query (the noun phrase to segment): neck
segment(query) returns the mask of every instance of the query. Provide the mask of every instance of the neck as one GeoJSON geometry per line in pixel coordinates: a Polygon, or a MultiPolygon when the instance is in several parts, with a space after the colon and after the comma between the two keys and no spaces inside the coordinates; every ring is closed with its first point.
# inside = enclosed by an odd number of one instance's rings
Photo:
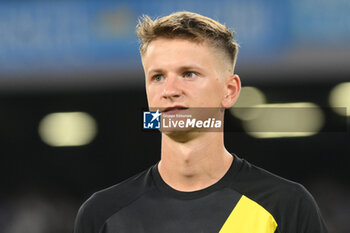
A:
{"type": "Polygon", "coordinates": [[[161,177],[168,185],[177,190],[182,191],[194,191],[206,188],[220,180],[228,170],[232,163],[233,157],[225,148],[223,142],[223,132],[208,132],[206,133],[199,133],[194,136],[183,135],[182,137],[178,135],[174,137],[164,134],[162,134],[162,141],[161,160],[158,167],[161,177]],[[174,140],[174,138],[184,138],[187,140],[174,140]]]}

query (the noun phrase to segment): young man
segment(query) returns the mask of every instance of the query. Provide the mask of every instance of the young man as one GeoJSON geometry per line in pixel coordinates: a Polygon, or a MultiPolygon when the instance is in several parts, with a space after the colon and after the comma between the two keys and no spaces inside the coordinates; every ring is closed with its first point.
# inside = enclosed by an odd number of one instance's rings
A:
{"type": "MultiPolygon", "coordinates": [[[[319,210],[312,196],[299,184],[281,178],[251,164],[226,150],[223,141],[223,132],[203,132],[194,130],[170,131],[162,132],[161,160],[149,169],[121,183],[96,193],[82,205],[77,216],[74,233],[216,233],[323,233],[327,231],[319,210]]],[[[148,16],[138,23],[137,33],[141,42],[140,50],[146,79],[146,89],[149,107],[164,112],[180,113],[192,108],[228,108],[237,100],[240,90],[240,79],[234,72],[238,46],[233,39],[233,34],[223,25],[209,18],[191,12],[178,12],[153,21],[148,16]]]]}

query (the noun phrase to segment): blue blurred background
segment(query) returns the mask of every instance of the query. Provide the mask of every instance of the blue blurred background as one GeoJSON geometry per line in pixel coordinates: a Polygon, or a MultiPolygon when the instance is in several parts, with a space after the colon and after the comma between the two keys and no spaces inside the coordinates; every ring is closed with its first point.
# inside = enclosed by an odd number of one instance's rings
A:
{"type": "MultiPolygon", "coordinates": [[[[333,111],[329,107],[346,107],[350,105],[350,0],[300,0],[274,1],[270,0],[198,1],[181,0],[173,1],[105,1],[80,0],[72,1],[1,1],[0,3],[0,177],[1,181],[0,204],[0,229],[5,233],[64,233],[72,231],[74,218],[79,207],[93,192],[117,183],[155,163],[160,157],[160,133],[142,130],[142,111],[147,107],[143,72],[138,51],[138,40],[134,31],[139,16],[146,14],[154,18],[183,10],[196,12],[220,21],[235,31],[240,48],[236,69],[236,73],[240,75],[248,101],[238,106],[251,107],[247,102],[266,104],[308,103],[318,107],[323,119],[315,133],[295,135],[262,135],[250,134],[245,126],[248,121],[228,110],[225,118],[225,143],[228,150],[276,174],[301,183],[308,188],[318,202],[331,233],[350,233],[350,190],[349,107],[341,113],[333,111]]],[[[297,123],[305,120],[304,115],[297,123]]]]}

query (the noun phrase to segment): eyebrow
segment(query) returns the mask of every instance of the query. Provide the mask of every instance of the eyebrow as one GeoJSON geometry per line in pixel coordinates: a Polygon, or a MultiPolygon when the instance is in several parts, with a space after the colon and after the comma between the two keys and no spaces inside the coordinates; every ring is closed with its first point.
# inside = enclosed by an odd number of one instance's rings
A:
{"type": "MultiPolygon", "coordinates": [[[[187,66],[182,66],[178,68],[177,69],[178,72],[182,72],[186,70],[197,70],[201,72],[202,70],[203,69],[199,67],[194,65],[185,65],[187,66]]],[[[160,73],[164,72],[164,70],[159,68],[155,68],[157,69],[152,69],[147,73],[149,74],[156,73],[160,73]]]]}
{"type": "Polygon", "coordinates": [[[155,73],[161,73],[164,71],[161,69],[153,69],[149,71],[148,74],[155,73]]]}

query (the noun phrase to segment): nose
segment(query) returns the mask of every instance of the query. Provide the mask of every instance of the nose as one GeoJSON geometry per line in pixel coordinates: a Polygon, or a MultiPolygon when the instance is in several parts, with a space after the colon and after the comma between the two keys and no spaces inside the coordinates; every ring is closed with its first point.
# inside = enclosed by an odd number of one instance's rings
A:
{"type": "Polygon", "coordinates": [[[164,87],[162,93],[162,97],[166,99],[168,99],[172,101],[177,100],[182,97],[183,93],[183,90],[182,90],[180,81],[176,75],[169,75],[165,82],[164,87]]]}

